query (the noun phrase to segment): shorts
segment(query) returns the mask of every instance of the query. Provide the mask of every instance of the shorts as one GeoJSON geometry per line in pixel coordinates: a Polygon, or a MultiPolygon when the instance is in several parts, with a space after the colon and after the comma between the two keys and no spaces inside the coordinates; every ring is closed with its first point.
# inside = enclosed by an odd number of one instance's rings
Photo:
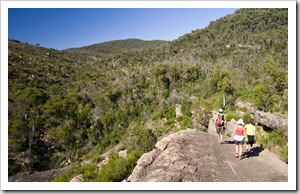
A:
{"type": "Polygon", "coordinates": [[[218,135],[222,134],[223,136],[225,133],[225,126],[217,126],[216,124],[216,131],[218,135]]]}
{"type": "Polygon", "coordinates": [[[246,144],[250,144],[252,146],[255,142],[255,140],[254,135],[247,135],[248,141],[247,140],[246,144]]]}
{"type": "Polygon", "coordinates": [[[234,137],[234,141],[236,145],[243,145],[244,143],[244,136],[240,136],[236,135],[234,137]]]}
{"type": "Polygon", "coordinates": [[[238,140],[236,140],[234,141],[236,145],[243,145],[244,144],[244,140],[240,141],[238,140]]]}

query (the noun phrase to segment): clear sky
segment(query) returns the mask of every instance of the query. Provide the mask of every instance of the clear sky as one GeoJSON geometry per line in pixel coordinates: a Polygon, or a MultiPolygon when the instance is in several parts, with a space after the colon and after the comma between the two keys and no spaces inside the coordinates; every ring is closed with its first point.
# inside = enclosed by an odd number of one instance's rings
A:
{"type": "Polygon", "coordinates": [[[144,40],[173,40],[193,30],[200,29],[207,27],[209,23],[229,14],[233,14],[238,9],[218,8],[8,8],[8,37],[34,45],[39,44],[43,47],[58,49],[62,49],[85,46],[98,43],[114,40],[118,40],[132,38],[136,38],[144,40]]]}

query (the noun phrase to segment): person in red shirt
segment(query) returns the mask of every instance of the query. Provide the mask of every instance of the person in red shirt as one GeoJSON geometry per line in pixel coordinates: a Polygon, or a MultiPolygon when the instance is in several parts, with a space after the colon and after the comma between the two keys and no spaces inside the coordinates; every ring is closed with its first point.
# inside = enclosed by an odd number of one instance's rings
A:
{"type": "Polygon", "coordinates": [[[244,124],[243,119],[239,119],[237,122],[237,127],[236,125],[235,129],[232,134],[231,139],[234,139],[236,147],[236,149],[235,147],[236,152],[235,156],[240,159],[242,159],[242,154],[243,146],[245,139],[246,138],[247,138],[245,131],[245,126],[244,128],[245,122],[244,124]]]}

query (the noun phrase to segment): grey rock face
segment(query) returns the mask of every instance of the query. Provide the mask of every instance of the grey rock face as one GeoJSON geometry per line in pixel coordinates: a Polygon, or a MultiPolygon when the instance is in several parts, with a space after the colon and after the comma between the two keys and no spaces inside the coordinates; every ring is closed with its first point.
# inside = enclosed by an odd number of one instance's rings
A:
{"type": "Polygon", "coordinates": [[[217,134],[216,131],[215,122],[215,118],[211,118],[209,122],[208,131],[208,133],[213,134],[217,134]]]}
{"type": "Polygon", "coordinates": [[[229,141],[225,141],[225,144],[219,144],[215,135],[199,131],[191,130],[183,130],[164,138],[156,144],[156,149],[142,155],[132,173],[125,181],[130,182],[227,182],[262,181],[287,181],[287,164],[276,158],[271,158],[267,151],[263,151],[260,156],[258,152],[257,158],[245,158],[242,160],[235,158],[235,145],[229,141]],[[266,160],[271,161],[273,162],[267,163],[266,160]]]}
{"type": "MultiPolygon", "coordinates": [[[[135,168],[132,174],[128,179],[128,181],[147,181],[151,182],[172,181],[214,181],[215,167],[216,162],[214,156],[209,156],[201,157],[201,153],[199,149],[200,143],[204,143],[205,140],[205,133],[193,131],[181,131],[164,138],[156,144],[157,149],[154,150],[149,153],[145,154],[139,159],[135,168]],[[207,174],[203,177],[199,175],[203,173],[207,174]],[[204,136],[198,135],[203,134],[204,136]]],[[[207,146],[204,146],[201,150],[205,152],[207,146]]],[[[212,143],[213,139],[209,139],[212,141],[208,141],[208,145],[212,143]]],[[[207,147],[212,148],[212,144],[207,147]]]]}
{"type": "Polygon", "coordinates": [[[266,126],[273,129],[279,129],[283,131],[286,136],[288,135],[288,118],[285,118],[285,117],[273,114],[260,111],[256,111],[255,114],[255,121],[258,123],[266,126]]]}

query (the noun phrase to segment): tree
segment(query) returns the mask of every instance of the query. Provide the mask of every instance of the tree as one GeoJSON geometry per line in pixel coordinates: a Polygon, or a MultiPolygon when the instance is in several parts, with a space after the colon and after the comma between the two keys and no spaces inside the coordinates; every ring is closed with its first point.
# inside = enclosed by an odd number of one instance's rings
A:
{"type": "MultiPolygon", "coordinates": [[[[14,111],[10,113],[9,126],[10,127],[9,134],[9,147],[11,151],[25,150],[28,154],[25,156],[28,160],[28,166],[29,170],[32,170],[32,163],[36,154],[32,149],[32,144],[36,142],[40,137],[45,132],[41,125],[42,121],[39,115],[41,112],[40,106],[46,101],[46,96],[41,90],[37,88],[28,87],[18,91],[14,94],[10,96],[10,101],[12,101],[14,107],[14,111]]],[[[14,157],[18,152],[11,152],[11,157],[14,157]]]]}

